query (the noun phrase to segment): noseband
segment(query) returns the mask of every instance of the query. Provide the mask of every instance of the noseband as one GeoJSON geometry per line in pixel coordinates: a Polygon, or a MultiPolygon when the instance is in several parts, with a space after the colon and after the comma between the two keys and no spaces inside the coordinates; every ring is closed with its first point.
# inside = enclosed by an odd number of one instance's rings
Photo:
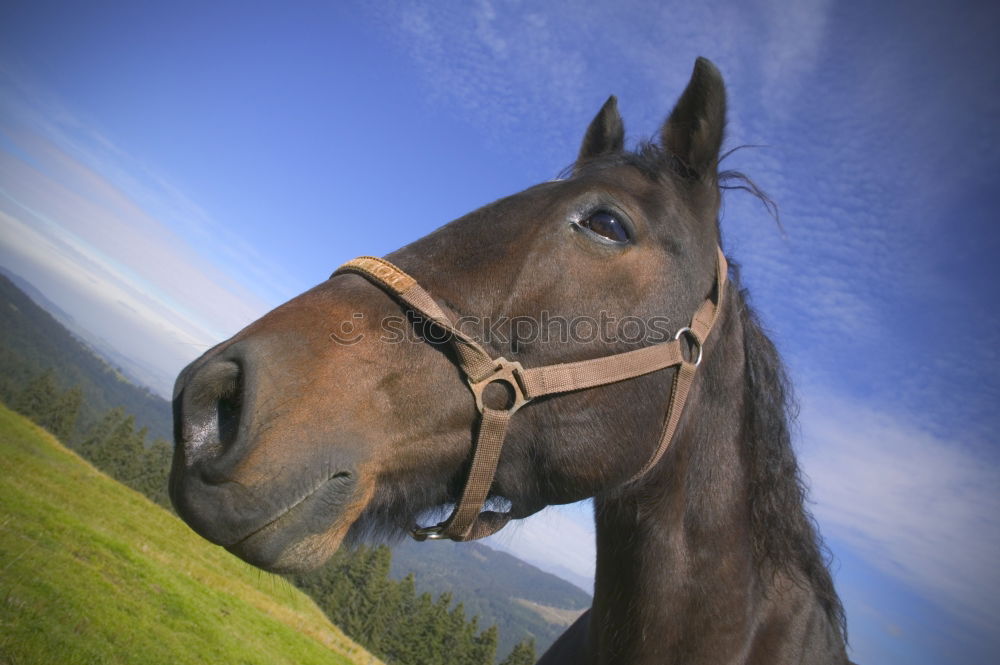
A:
{"type": "Polygon", "coordinates": [[[717,318],[726,283],[727,263],[722,251],[718,248],[716,279],[712,294],[700,305],[689,325],[678,330],[672,340],[635,350],[588,360],[530,368],[501,357],[495,359],[474,340],[456,328],[431,295],[410,276],[388,261],[372,257],[358,257],[341,266],[334,274],[354,273],[361,275],[446,332],[474,397],[480,418],[470,470],[459,501],[448,518],[435,526],[412,529],[411,534],[417,540],[437,539],[474,540],[496,533],[511,519],[511,514],[482,510],[494,478],[509,422],[515,412],[538,397],[586,389],[630,379],[669,367],[678,366],[668,403],[666,417],[657,448],[641,469],[630,478],[628,483],[637,480],[657,464],[672,441],[697,369],[703,357],[704,345],[717,318]],[[483,393],[493,383],[504,383],[513,397],[505,408],[494,409],[484,403],[483,393]],[[685,357],[682,338],[692,345],[693,362],[685,357]]]}

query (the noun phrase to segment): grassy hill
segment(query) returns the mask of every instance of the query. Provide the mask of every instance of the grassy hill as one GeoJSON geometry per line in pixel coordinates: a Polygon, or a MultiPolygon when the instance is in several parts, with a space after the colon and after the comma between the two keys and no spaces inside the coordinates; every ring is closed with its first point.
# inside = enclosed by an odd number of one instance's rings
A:
{"type": "Polygon", "coordinates": [[[330,623],[313,602],[282,578],[263,573],[198,537],[181,521],[142,496],[103,475],[29,421],[0,405],[0,596],[0,664],[140,663],[144,665],[193,663],[302,664],[313,663],[370,665],[377,662],[330,623]]]}
{"type": "MultiPolygon", "coordinates": [[[[428,591],[435,597],[444,592],[452,593],[456,601],[463,602],[468,616],[479,615],[479,626],[497,624],[500,629],[499,656],[505,655],[518,642],[529,637],[535,638],[538,652],[543,652],[577,614],[590,604],[590,596],[572,585],[511,556],[476,543],[413,543],[408,541],[394,549],[392,573],[397,580],[414,571],[418,592],[428,591]]],[[[80,341],[37,303],[55,306],[32,287],[36,302],[0,273],[0,400],[8,400],[20,391],[30,378],[51,367],[63,389],[79,385],[84,396],[80,430],[84,430],[107,409],[118,405],[136,417],[137,425],[150,427],[150,434],[171,440],[172,419],[169,402],[132,383],[97,353],[80,341]]],[[[261,575],[253,569],[237,563],[236,559],[220,552],[229,567],[240,565],[247,575],[261,575]]],[[[5,482],[13,467],[0,459],[0,481],[5,482]]],[[[178,526],[188,540],[206,548],[185,526],[178,526]]],[[[8,535],[0,510],[0,537],[6,542],[8,535]]],[[[0,559],[0,594],[7,577],[0,559]]],[[[279,578],[273,578],[278,587],[291,588],[279,578]]],[[[6,664],[0,650],[0,665],[6,664]]]]}
{"type": "Polygon", "coordinates": [[[136,417],[137,425],[148,427],[152,438],[172,439],[172,416],[169,402],[148,390],[133,383],[97,353],[83,343],[6,277],[0,274],[0,398],[8,400],[33,377],[48,369],[53,369],[63,389],[80,386],[84,397],[80,417],[84,428],[96,422],[108,409],[119,406],[136,417]]]}

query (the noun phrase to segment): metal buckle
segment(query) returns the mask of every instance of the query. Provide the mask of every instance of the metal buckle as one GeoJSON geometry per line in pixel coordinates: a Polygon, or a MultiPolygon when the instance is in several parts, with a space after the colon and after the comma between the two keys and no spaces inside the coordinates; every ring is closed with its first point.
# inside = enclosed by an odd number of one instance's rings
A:
{"type": "Polygon", "coordinates": [[[701,341],[690,327],[683,327],[676,332],[674,339],[679,340],[682,336],[686,336],[693,347],[697,348],[697,354],[696,359],[693,363],[695,367],[699,366],[702,360],[703,354],[703,346],[701,341]]]}
{"type": "Polygon", "coordinates": [[[510,361],[500,356],[496,361],[495,370],[491,375],[477,382],[468,379],[469,385],[475,397],[476,405],[480,413],[484,411],[483,398],[483,392],[488,385],[496,381],[502,381],[512,388],[514,395],[513,403],[507,410],[511,415],[524,405],[531,401],[526,395],[519,374],[524,369],[518,361],[510,361]]]}
{"type": "Polygon", "coordinates": [[[417,528],[411,530],[411,535],[414,539],[419,541],[428,540],[442,540],[448,538],[443,534],[444,528],[444,523],[441,523],[434,526],[417,528]]]}

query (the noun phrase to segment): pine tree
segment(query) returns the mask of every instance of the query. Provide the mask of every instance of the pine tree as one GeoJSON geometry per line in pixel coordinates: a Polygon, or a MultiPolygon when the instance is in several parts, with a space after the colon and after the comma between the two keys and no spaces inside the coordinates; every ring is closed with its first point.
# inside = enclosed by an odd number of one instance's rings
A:
{"type": "Polygon", "coordinates": [[[444,663],[448,665],[466,665],[472,646],[472,637],[468,629],[469,624],[466,619],[463,603],[457,603],[453,609],[445,616],[444,637],[442,646],[444,663]]]}
{"type": "Polygon", "coordinates": [[[52,370],[47,370],[28,383],[15,397],[10,404],[12,408],[44,428],[63,443],[68,444],[75,430],[82,401],[82,391],[77,387],[60,392],[52,370]]]}
{"type": "Polygon", "coordinates": [[[82,390],[77,386],[62,393],[57,400],[52,419],[48,424],[48,428],[56,438],[68,446],[76,430],[83,398],[82,390]]]}
{"type": "Polygon", "coordinates": [[[113,477],[131,487],[141,474],[141,460],[144,449],[145,428],[136,432],[134,416],[127,415],[112,431],[101,447],[98,465],[113,477]]]}
{"type": "Polygon", "coordinates": [[[114,429],[125,416],[124,411],[120,408],[116,408],[107,411],[98,422],[91,426],[77,448],[80,454],[96,466],[97,455],[104,442],[114,429]]]}
{"type": "Polygon", "coordinates": [[[363,575],[360,591],[365,600],[365,610],[361,617],[361,623],[359,631],[360,638],[372,651],[381,652],[383,647],[382,641],[387,629],[391,611],[392,595],[391,590],[393,583],[389,578],[391,562],[391,551],[383,545],[367,551],[363,559],[363,575]]]}
{"type": "Polygon", "coordinates": [[[475,637],[472,652],[468,662],[477,665],[493,665],[495,660],[498,642],[498,629],[496,625],[492,625],[475,637]]]}
{"type": "Polygon", "coordinates": [[[172,455],[172,446],[163,439],[157,439],[152,445],[142,451],[139,461],[139,476],[133,481],[132,486],[146,496],[160,505],[169,509],[170,505],[168,490],[169,475],[172,455]]]}
{"type": "Polygon", "coordinates": [[[79,452],[98,468],[119,481],[141,491],[144,467],[146,427],[136,431],[134,416],[126,415],[122,409],[117,408],[109,411],[88,433],[80,445],[79,452]]]}
{"type": "Polygon", "coordinates": [[[506,658],[502,661],[500,665],[534,665],[536,658],[534,640],[533,638],[521,642],[517,644],[506,658]]]}
{"type": "MultiPolygon", "coordinates": [[[[494,625],[479,633],[477,617],[466,621],[464,606],[459,602],[452,608],[452,594],[444,593],[435,601],[429,593],[416,594],[413,574],[397,582],[390,579],[391,551],[384,547],[337,551],[323,569],[308,574],[292,575],[292,581],[314,598],[329,618],[347,634],[391,665],[494,665],[498,640],[498,629],[494,625]]],[[[519,645],[522,649],[533,662],[534,645],[519,645]]]]}
{"type": "Polygon", "coordinates": [[[54,418],[59,392],[52,370],[46,370],[27,383],[11,402],[11,408],[47,429],[54,418]]]}
{"type": "Polygon", "coordinates": [[[395,585],[395,603],[388,631],[383,641],[383,647],[381,652],[386,661],[394,664],[405,665],[412,663],[419,663],[419,636],[415,619],[417,611],[417,599],[414,574],[410,573],[395,585]]]}
{"type": "Polygon", "coordinates": [[[344,550],[335,557],[335,565],[327,572],[326,593],[326,606],[332,610],[330,615],[332,620],[351,637],[359,639],[363,613],[365,612],[365,600],[360,593],[364,551],[364,547],[357,551],[344,550]]]}

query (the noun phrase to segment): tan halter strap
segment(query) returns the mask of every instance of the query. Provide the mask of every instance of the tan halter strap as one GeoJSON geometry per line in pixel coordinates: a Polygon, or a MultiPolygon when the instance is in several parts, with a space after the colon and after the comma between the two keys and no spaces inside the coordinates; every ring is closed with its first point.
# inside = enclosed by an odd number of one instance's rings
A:
{"type": "Polygon", "coordinates": [[[413,278],[388,261],[373,257],[358,257],[341,266],[334,274],[357,273],[391,294],[415,312],[449,333],[448,339],[456,352],[481,415],[468,476],[459,500],[448,519],[434,526],[414,529],[411,533],[416,540],[432,539],[473,540],[488,536],[502,528],[511,518],[509,513],[482,511],[492,485],[510,419],[517,410],[537,397],[586,389],[630,379],[673,366],[678,366],[667,408],[667,413],[657,448],[641,469],[629,479],[628,483],[635,482],[659,462],[673,439],[697,369],[703,358],[704,346],[714,326],[724,294],[728,269],[724,254],[718,248],[716,278],[712,295],[701,304],[688,326],[678,330],[672,340],[635,350],[588,360],[530,368],[502,357],[494,359],[481,345],[458,329],[426,290],[413,278]],[[493,409],[483,403],[483,391],[493,382],[504,382],[514,396],[505,409],[493,409]],[[693,361],[686,359],[681,338],[692,346],[693,361]]]}

